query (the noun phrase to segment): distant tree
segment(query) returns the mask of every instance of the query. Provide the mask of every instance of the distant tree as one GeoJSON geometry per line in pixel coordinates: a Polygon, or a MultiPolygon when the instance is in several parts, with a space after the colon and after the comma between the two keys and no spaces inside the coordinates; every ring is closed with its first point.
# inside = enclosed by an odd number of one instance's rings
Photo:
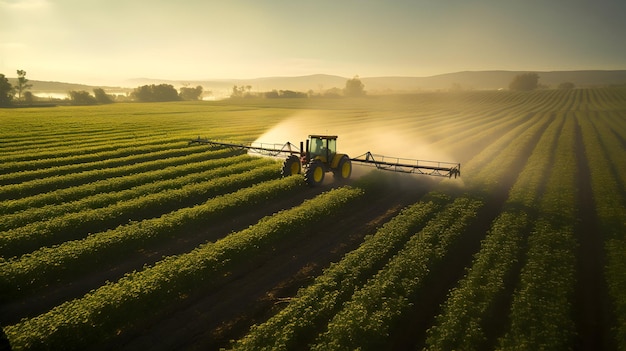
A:
{"type": "Polygon", "coordinates": [[[175,88],[171,85],[167,84],[163,84],[157,85],[151,84],[153,85],[147,85],[141,86],[135,89],[131,95],[133,99],[144,102],[155,102],[176,101],[180,100],[178,93],[175,88]]]}
{"type": "Polygon", "coordinates": [[[575,87],[574,83],[570,82],[564,82],[559,84],[558,89],[574,89],[575,87]]]}
{"type": "Polygon", "coordinates": [[[70,100],[72,105],[93,105],[97,104],[97,101],[95,97],[89,94],[89,92],[85,91],[71,91],[69,92],[70,100]]]}
{"type": "Polygon", "coordinates": [[[280,97],[283,98],[304,98],[308,97],[306,93],[293,91],[289,90],[280,90],[279,93],[280,97]]]}
{"type": "Polygon", "coordinates": [[[323,97],[330,98],[337,98],[341,97],[341,93],[342,93],[341,89],[337,88],[338,87],[335,87],[328,89],[323,93],[323,97]]]}
{"type": "Polygon", "coordinates": [[[273,90],[270,92],[265,92],[265,93],[261,95],[268,99],[283,98],[307,98],[309,97],[307,93],[294,91],[290,90],[284,90],[276,91],[278,90],[273,90]]]}
{"type": "Polygon", "coordinates": [[[522,91],[531,91],[537,89],[538,85],[539,78],[538,74],[534,73],[526,73],[515,76],[511,83],[509,85],[509,90],[522,91]]]}
{"type": "Polygon", "coordinates": [[[29,80],[25,78],[26,74],[26,71],[22,70],[17,70],[18,80],[17,86],[16,89],[18,96],[18,100],[21,100],[23,92],[24,92],[32,87],[32,84],[28,84],[29,80]]]}
{"type": "Polygon", "coordinates": [[[253,87],[249,85],[247,86],[243,85],[239,87],[236,85],[234,85],[232,90],[231,97],[232,98],[240,98],[244,97],[249,98],[255,96],[250,92],[253,87]],[[248,90],[247,94],[246,90],[248,90]]]}
{"type": "Polygon", "coordinates": [[[156,101],[176,101],[180,100],[177,90],[171,85],[167,84],[159,84],[161,85],[156,85],[153,89],[156,101]]]}
{"type": "Polygon", "coordinates": [[[13,96],[13,87],[5,76],[4,74],[0,74],[0,106],[7,106],[11,105],[12,100],[13,96]]]}
{"type": "Polygon", "coordinates": [[[32,92],[28,91],[25,91],[23,95],[24,102],[30,105],[31,104],[32,104],[34,100],[34,96],[32,92]]]}
{"type": "Polygon", "coordinates": [[[235,98],[242,97],[243,95],[243,88],[241,91],[237,85],[234,85],[232,89],[231,98],[235,98]]]}
{"type": "Polygon", "coordinates": [[[202,96],[203,91],[203,87],[199,85],[194,88],[186,87],[184,87],[180,88],[180,90],[179,97],[183,100],[200,100],[202,96]]]}
{"type": "Polygon", "coordinates": [[[148,101],[153,101],[153,95],[151,89],[149,85],[145,85],[137,88],[131,93],[131,98],[135,99],[135,100],[147,102],[148,101]]]}
{"type": "Polygon", "coordinates": [[[352,97],[365,96],[364,85],[361,81],[357,75],[353,79],[349,79],[346,83],[344,94],[347,96],[352,97]]]}
{"type": "Polygon", "coordinates": [[[278,98],[280,97],[278,91],[276,90],[272,90],[271,92],[267,92],[263,95],[267,98],[278,98]]]}
{"type": "Polygon", "coordinates": [[[110,95],[106,94],[106,92],[101,88],[94,88],[93,91],[97,103],[102,104],[109,104],[114,102],[114,98],[110,95]]]}

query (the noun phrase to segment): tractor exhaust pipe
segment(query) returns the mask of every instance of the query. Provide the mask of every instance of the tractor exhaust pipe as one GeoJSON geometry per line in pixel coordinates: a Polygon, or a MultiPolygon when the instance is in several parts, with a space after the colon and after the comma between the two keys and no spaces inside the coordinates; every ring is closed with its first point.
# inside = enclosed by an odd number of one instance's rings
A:
{"type": "Polygon", "coordinates": [[[310,161],[309,144],[309,139],[307,139],[306,142],[306,148],[304,149],[305,155],[305,159],[307,165],[310,161]]]}

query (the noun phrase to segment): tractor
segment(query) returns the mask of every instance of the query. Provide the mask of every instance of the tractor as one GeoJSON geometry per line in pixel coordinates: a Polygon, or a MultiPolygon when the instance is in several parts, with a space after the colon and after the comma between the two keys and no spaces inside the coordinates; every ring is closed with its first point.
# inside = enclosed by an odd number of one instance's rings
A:
{"type": "Polygon", "coordinates": [[[224,147],[238,149],[245,149],[249,151],[269,156],[277,156],[288,154],[283,163],[281,173],[284,177],[300,174],[304,168],[304,181],[312,187],[320,185],[324,180],[326,172],[333,172],[334,178],[341,181],[350,178],[352,171],[352,162],[388,171],[446,177],[460,176],[460,163],[456,163],[436,161],[428,161],[412,159],[404,159],[373,154],[369,152],[351,159],[348,155],[337,152],[337,135],[323,135],[315,134],[309,136],[305,143],[301,142],[299,148],[289,142],[282,144],[266,144],[252,143],[246,144],[215,141],[199,138],[190,140],[189,144],[205,144],[214,147],[224,147]]]}
{"type": "Polygon", "coordinates": [[[351,159],[345,154],[337,153],[337,135],[310,135],[306,142],[306,147],[299,157],[293,154],[287,157],[283,164],[282,171],[282,176],[289,176],[302,173],[303,165],[305,169],[304,178],[306,183],[311,186],[316,186],[322,183],[326,173],[332,171],[335,179],[340,180],[344,180],[349,178],[352,172],[352,166],[351,159]]]}

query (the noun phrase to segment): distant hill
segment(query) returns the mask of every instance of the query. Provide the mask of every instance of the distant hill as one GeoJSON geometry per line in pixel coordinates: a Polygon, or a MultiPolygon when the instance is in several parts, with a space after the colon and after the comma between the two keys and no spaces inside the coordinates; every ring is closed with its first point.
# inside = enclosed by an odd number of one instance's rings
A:
{"type": "MultiPolygon", "coordinates": [[[[436,90],[449,89],[456,85],[463,89],[507,89],[510,83],[516,75],[530,72],[528,71],[467,71],[424,77],[379,77],[362,79],[366,90],[372,91],[399,90],[409,91],[422,90],[436,90]]],[[[619,84],[626,84],[626,70],[601,71],[597,70],[587,71],[569,71],[533,72],[539,74],[539,83],[555,89],[562,82],[572,82],[578,87],[603,86],[619,84]]]]}
{"type": "MultiPolygon", "coordinates": [[[[465,89],[493,90],[502,88],[506,89],[515,76],[529,71],[466,71],[425,77],[361,77],[365,90],[371,93],[398,92],[411,92],[427,90],[446,90],[455,86],[465,89]]],[[[333,88],[344,88],[347,80],[351,78],[331,75],[318,74],[314,75],[289,77],[270,77],[251,79],[214,80],[182,81],[171,81],[152,79],[136,79],[128,81],[133,86],[165,83],[177,86],[188,84],[192,86],[201,85],[207,90],[230,92],[233,86],[250,86],[252,91],[261,92],[276,90],[312,91],[317,92],[333,88]]],[[[609,71],[593,70],[586,71],[566,71],[534,72],[540,76],[539,83],[553,88],[564,82],[572,82],[578,87],[603,86],[619,84],[626,84],[626,70],[613,70],[609,71]]]]}
{"type": "MultiPolygon", "coordinates": [[[[36,95],[47,94],[53,95],[58,98],[65,95],[70,91],[87,91],[91,93],[96,88],[101,88],[106,91],[120,93],[133,90],[127,88],[103,86],[93,86],[84,84],[46,81],[30,80],[29,78],[28,84],[33,84],[29,91],[36,95]]],[[[17,84],[17,78],[8,78],[10,84],[15,87],[17,84]]]]}
{"type": "MultiPolygon", "coordinates": [[[[343,89],[347,80],[351,78],[324,74],[288,77],[267,77],[251,79],[189,80],[167,80],[144,78],[131,79],[122,83],[120,87],[100,87],[108,91],[130,91],[139,86],[149,84],[170,84],[178,88],[185,85],[194,86],[201,85],[207,91],[213,91],[216,96],[228,96],[232,90],[233,86],[250,86],[252,92],[263,92],[275,90],[284,90],[321,92],[333,88],[343,89]]],[[[371,94],[397,92],[412,92],[430,90],[445,90],[455,87],[463,89],[507,89],[509,84],[515,76],[529,71],[467,71],[424,77],[360,77],[367,92],[371,94]]],[[[584,87],[626,84],[626,70],[587,70],[585,71],[552,71],[548,72],[530,71],[540,75],[539,83],[553,88],[564,82],[572,82],[577,87],[584,87]]],[[[71,90],[81,90],[92,91],[96,86],[70,83],[37,81],[31,79],[33,93],[42,92],[65,93],[71,90]]],[[[16,79],[9,79],[11,84],[15,85],[16,79]]]]}

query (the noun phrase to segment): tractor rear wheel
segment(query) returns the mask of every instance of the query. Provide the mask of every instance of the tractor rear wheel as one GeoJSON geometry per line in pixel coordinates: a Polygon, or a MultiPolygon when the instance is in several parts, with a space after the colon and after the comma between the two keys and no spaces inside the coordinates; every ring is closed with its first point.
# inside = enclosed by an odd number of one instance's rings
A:
{"type": "Polygon", "coordinates": [[[323,182],[325,173],[323,165],[321,161],[317,160],[312,160],[309,164],[304,176],[304,179],[307,184],[312,187],[320,185],[323,182]]]}
{"type": "Polygon", "coordinates": [[[348,179],[351,175],[352,170],[351,161],[348,156],[343,156],[340,160],[337,167],[333,172],[334,173],[334,177],[338,180],[344,180],[348,179]]]}
{"type": "Polygon", "coordinates": [[[298,157],[294,155],[290,155],[284,162],[282,167],[281,174],[284,177],[292,176],[293,175],[300,174],[301,172],[301,166],[300,161],[298,157]]]}

